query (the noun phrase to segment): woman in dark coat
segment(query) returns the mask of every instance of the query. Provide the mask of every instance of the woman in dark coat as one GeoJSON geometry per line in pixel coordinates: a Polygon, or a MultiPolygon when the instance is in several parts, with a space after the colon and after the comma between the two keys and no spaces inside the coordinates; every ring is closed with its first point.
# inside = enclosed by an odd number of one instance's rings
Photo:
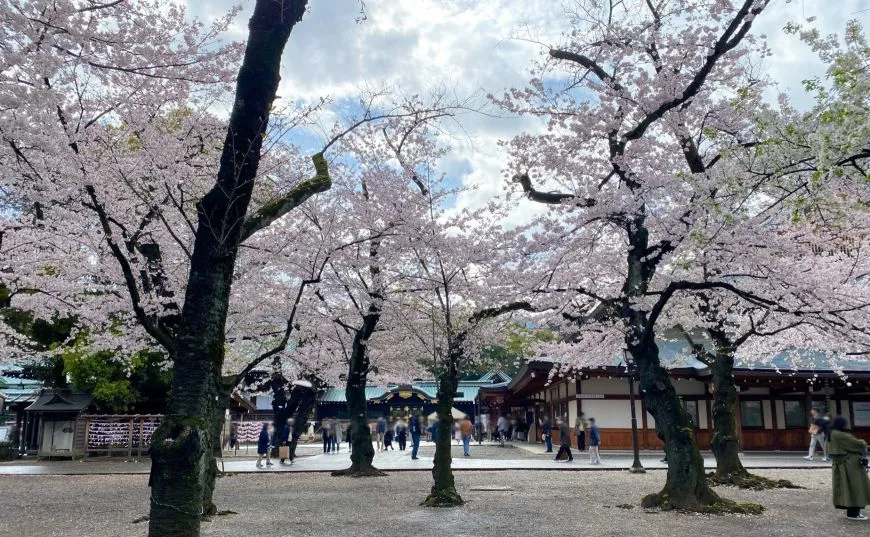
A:
{"type": "Polygon", "coordinates": [[[832,458],[833,486],[833,502],[836,509],[845,509],[848,520],[868,520],[860,511],[870,503],[870,480],[865,469],[861,464],[861,458],[866,454],[867,443],[846,431],[848,424],[844,417],[839,416],[834,419],[831,428],[828,455],[832,458]]]}
{"type": "Polygon", "coordinates": [[[270,449],[272,444],[269,431],[269,424],[264,422],[258,440],[258,450],[257,448],[258,457],[256,465],[257,468],[262,468],[262,460],[264,456],[266,459],[266,466],[272,466],[270,449]]]}

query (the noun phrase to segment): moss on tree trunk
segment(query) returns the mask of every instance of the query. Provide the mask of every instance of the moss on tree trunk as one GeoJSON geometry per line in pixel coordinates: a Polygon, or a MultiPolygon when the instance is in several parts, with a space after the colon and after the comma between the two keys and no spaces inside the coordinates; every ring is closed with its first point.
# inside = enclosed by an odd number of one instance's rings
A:
{"type": "Polygon", "coordinates": [[[215,184],[197,205],[197,224],[183,306],[177,333],[170,341],[156,323],[151,326],[151,333],[167,341],[173,365],[173,379],[170,399],[164,421],[152,437],[151,456],[149,537],[197,537],[200,533],[201,516],[208,483],[213,487],[214,443],[214,418],[217,412],[225,345],[225,329],[235,262],[256,178],[264,135],[280,78],[281,56],[292,29],[305,12],[306,0],[291,0],[281,3],[257,0],[249,24],[249,33],[244,58],[238,74],[234,105],[230,118],[215,184]]]}
{"type": "Polygon", "coordinates": [[[720,501],[719,497],[707,484],[702,458],[697,448],[692,422],[680,401],[666,371],[659,362],[657,345],[651,340],[634,347],[629,347],[637,363],[641,381],[640,385],[646,407],[655,420],[657,430],[665,443],[668,457],[668,473],[663,491],[644,497],[642,502],[645,507],[656,507],[694,511],[705,511],[707,507],[720,501]]]}
{"type": "Polygon", "coordinates": [[[733,374],[735,345],[724,330],[710,329],[710,334],[715,347],[715,352],[708,356],[708,362],[711,366],[713,389],[713,432],[711,442],[711,449],[716,459],[716,470],[707,477],[711,485],[728,485],[747,489],[760,490],[774,488],[801,488],[787,480],[773,480],[752,474],[746,470],[739,458],[739,447],[736,418],[734,410],[737,403],[737,392],[733,374]]]}

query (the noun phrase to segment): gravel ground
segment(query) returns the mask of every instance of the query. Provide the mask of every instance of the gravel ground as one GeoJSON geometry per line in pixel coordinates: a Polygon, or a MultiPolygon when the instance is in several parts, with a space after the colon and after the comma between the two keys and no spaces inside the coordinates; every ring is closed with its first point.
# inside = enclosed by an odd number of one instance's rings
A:
{"type": "MultiPolygon", "coordinates": [[[[217,500],[220,507],[239,512],[202,524],[204,536],[333,537],[381,537],[412,532],[417,537],[482,537],[511,535],[658,536],[688,535],[734,537],[803,536],[822,533],[829,537],[866,535],[870,525],[847,521],[830,504],[830,470],[774,470],[758,472],[766,477],[791,479],[807,489],[757,492],[728,489],[719,491],[731,499],[762,503],[769,509],[761,516],[709,516],[645,511],[637,505],[642,494],[659,490],[665,479],[663,470],[635,476],[625,472],[538,472],[528,471],[464,472],[457,475],[457,487],[469,504],[458,509],[427,509],[417,506],[429,489],[431,476],[425,472],[399,472],[385,478],[354,479],[333,478],[323,474],[252,474],[229,476],[218,481],[217,500]],[[481,487],[513,489],[480,491],[481,487]]],[[[107,476],[60,476],[0,477],[0,537],[51,536],[125,537],[146,535],[148,524],[131,522],[147,512],[147,475],[111,475],[107,476]]]]}

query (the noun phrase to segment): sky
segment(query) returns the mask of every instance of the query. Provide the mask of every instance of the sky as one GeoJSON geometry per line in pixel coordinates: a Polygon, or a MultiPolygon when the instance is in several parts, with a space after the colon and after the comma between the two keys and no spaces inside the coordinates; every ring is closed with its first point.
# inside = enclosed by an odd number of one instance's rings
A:
{"type": "MultiPolygon", "coordinates": [[[[283,58],[279,96],[310,103],[326,96],[338,103],[353,103],[365,89],[386,88],[404,95],[425,95],[434,88],[447,87],[460,96],[498,94],[509,87],[522,87],[528,81],[533,63],[546,50],[543,44],[557,44],[567,25],[561,1],[548,0],[364,0],[310,0],[308,12],[292,33],[283,58]]],[[[841,33],[847,20],[858,19],[870,28],[870,0],[777,0],[754,22],[753,33],[766,36],[773,55],[765,60],[762,66],[799,107],[808,107],[810,100],[800,89],[802,79],[823,75],[823,67],[809,48],[781,30],[789,22],[812,24],[824,34],[841,33]]],[[[507,159],[497,141],[542,128],[535,120],[467,113],[460,118],[461,130],[451,142],[452,151],[443,163],[443,170],[454,181],[477,185],[479,190],[457,201],[460,206],[475,206],[507,187],[502,173],[507,159]]],[[[205,19],[219,16],[232,4],[226,0],[187,0],[189,14],[205,19]]],[[[243,41],[253,0],[248,0],[234,27],[232,37],[243,41]]],[[[300,144],[315,147],[324,137],[313,132],[300,136],[300,144]]]]}

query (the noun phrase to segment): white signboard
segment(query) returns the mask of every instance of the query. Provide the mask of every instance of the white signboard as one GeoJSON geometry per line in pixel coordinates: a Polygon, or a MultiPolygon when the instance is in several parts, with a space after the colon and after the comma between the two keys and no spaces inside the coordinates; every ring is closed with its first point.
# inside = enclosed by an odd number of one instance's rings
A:
{"type": "Polygon", "coordinates": [[[576,394],[576,398],[579,399],[604,399],[606,395],[602,394],[584,393],[579,393],[581,394],[576,394]]]}
{"type": "Polygon", "coordinates": [[[853,402],[853,421],[852,425],[856,427],[870,427],[870,402],[853,402]]]}

